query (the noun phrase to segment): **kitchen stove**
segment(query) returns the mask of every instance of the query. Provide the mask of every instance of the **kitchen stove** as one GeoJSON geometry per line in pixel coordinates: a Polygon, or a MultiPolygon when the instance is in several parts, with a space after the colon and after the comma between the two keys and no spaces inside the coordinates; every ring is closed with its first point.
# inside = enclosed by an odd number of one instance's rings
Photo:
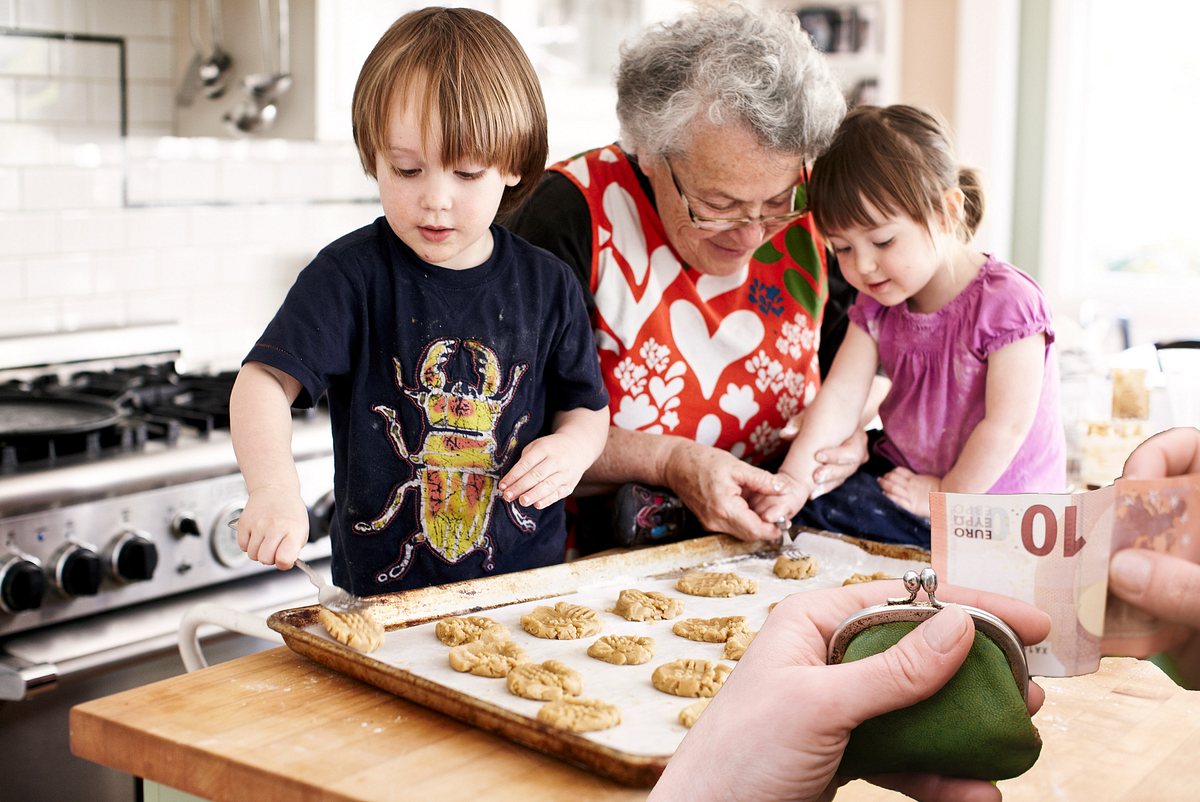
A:
{"type": "MultiPolygon", "coordinates": [[[[125,330],[119,339],[126,351],[101,355],[95,353],[96,334],[62,335],[16,347],[0,340],[0,383],[0,699],[20,699],[56,682],[73,669],[94,671],[102,662],[78,634],[113,627],[104,617],[135,609],[141,619],[159,603],[258,576],[283,581],[284,573],[246,558],[227,523],[239,514],[246,495],[229,436],[229,392],[235,372],[202,375],[175,370],[180,351],[166,343],[177,331],[173,326],[125,330]],[[41,649],[59,633],[73,633],[67,652],[41,649]],[[36,353],[85,353],[85,357],[42,363],[36,353]]],[[[312,513],[311,539],[301,555],[312,561],[329,557],[328,527],[332,508],[332,458],[328,415],[321,411],[295,415],[293,445],[303,495],[312,513]]],[[[272,597],[265,584],[255,596],[266,606],[272,597]]],[[[179,614],[157,629],[173,630],[179,614]]],[[[133,642],[150,633],[130,632],[133,642]]]]}

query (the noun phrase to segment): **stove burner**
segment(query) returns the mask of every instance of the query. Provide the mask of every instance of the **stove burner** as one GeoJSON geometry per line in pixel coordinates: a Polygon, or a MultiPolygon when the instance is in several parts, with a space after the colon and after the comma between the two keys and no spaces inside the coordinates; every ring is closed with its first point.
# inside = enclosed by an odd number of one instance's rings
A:
{"type": "MultiPolygon", "coordinates": [[[[231,371],[208,375],[176,373],[174,362],[102,371],[81,371],[64,380],[53,374],[27,382],[0,384],[0,476],[26,469],[50,468],[69,463],[102,459],[106,455],[140,450],[151,440],[174,446],[183,430],[191,431],[203,439],[215,431],[229,429],[229,396],[237,372],[231,371]]],[[[299,410],[296,414],[313,415],[316,410],[299,410]]]]}

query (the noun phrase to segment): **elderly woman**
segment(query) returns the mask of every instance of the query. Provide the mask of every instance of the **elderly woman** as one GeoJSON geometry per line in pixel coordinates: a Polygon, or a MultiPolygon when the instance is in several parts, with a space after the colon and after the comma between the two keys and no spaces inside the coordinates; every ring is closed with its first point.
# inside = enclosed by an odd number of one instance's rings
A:
{"type": "MultiPolygon", "coordinates": [[[[847,298],[829,315],[831,278],[825,250],[804,207],[805,164],[828,144],[846,108],[828,68],[792,14],[731,8],[698,10],[649,31],[623,49],[617,80],[620,143],[594,149],[552,166],[528,202],[509,223],[518,234],[560,256],[575,268],[589,295],[601,367],[611,398],[612,426],[604,453],[583,478],[594,491],[623,489],[617,496],[627,535],[653,536],[678,527],[668,514],[679,498],[705,528],[753,541],[779,537],[777,524],[760,519],[745,502],[752,494],[780,492],[787,478],[757,467],[782,454],[781,429],[811,400],[819,385],[818,347],[835,349],[840,337],[822,329],[822,318],[841,317],[847,298]]],[[[826,452],[816,480],[832,487],[864,459],[865,438],[856,438],[826,452]]]]}

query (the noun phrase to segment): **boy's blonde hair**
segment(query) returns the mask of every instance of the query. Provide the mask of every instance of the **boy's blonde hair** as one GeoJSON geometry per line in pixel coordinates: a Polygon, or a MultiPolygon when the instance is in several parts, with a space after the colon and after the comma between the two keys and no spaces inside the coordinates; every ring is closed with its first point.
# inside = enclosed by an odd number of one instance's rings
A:
{"type": "Polygon", "coordinates": [[[413,107],[423,122],[422,145],[432,136],[440,139],[442,164],[449,165],[467,161],[497,168],[501,173],[520,177],[520,184],[506,188],[499,209],[500,215],[518,206],[539,180],[547,162],[547,123],[542,91],[530,61],[512,33],[496,18],[472,9],[430,7],[402,15],[379,40],[365,61],[357,80],[352,102],[353,134],[365,172],[375,179],[377,155],[386,151],[391,97],[398,91],[413,107]]]}
{"type": "Polygon", "coordinates": [[[946,191],[958,187],[964,194],[963,217],[955,221],[959,238],[969,242],[982,218],[985,203],[977,171],[958,166],[946,128],[933,115],[912,106],[894,105],[886,107],[858,106],[846,116],[827,151],[814,163],[807,201],[819,231],[830,232],[874,223],[866,206],[868,202],[883,214],[903,214],[930,230],[936,215],[949,213],[945,203],[946,191]]]}

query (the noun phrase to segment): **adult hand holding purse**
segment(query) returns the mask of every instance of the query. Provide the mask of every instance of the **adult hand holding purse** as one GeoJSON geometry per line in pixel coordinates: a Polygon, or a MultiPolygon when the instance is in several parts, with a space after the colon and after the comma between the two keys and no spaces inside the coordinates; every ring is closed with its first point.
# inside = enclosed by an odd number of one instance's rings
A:
{"type": "MultiPolygon", "coordinates": [[[[869,719],[853,729],[838,772],[842,776],[855,777],[898,772],[921,772],[988,780],[1008,779],[1022,774],[1033,765],[1041,751],[1041,741],[1027,708],[1029,676],[1021,640],[1003,620],[979,608],[962,606],[975,622],[974,645],[958,672],[935,694],[913,705],[869,719]]],[[[924,621],[939,612],[943,605],[936,598],[937,576],[930,567],[919,574],[910,570],[903,578],[909,598],[892,599],[849,616],[838,628],[829,644],[829,664],[852,662],[887,650],[924,621]],[[923,588],[929,601],[919,602],[916,597],[923,588]]]]}

